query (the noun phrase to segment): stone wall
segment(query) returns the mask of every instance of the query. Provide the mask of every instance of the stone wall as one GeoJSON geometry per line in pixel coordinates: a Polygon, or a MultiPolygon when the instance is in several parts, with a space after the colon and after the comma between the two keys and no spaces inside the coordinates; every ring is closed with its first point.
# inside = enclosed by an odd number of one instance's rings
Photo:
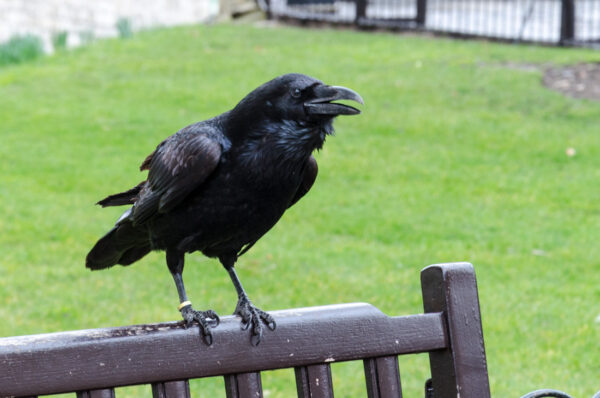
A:
{"type": "Polygon", "coordinates": [[[133,31],[150,27],[169,26],[205,22],[217,16],[219,9],[219,0],[0,0],[0,43],[7,41],[11,36],[30,33],[43,39],[45,51],[52,52],[52,36],[61,32],[68,32],[67,45],[72,48],[91,38],[114,37],[118,35],[116,24],[119,19],[127,17],[133,31]]]}

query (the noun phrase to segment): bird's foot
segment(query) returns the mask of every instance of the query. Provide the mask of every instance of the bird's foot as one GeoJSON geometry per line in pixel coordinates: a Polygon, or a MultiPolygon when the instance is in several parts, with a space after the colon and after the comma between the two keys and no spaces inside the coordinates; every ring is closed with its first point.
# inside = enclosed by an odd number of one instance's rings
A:
{"type": "Polygon", "coordinates": [[[234,314],[234,315],[238,315],[242,318],[241,325],[241,330],[247,330],[251,325],[251,341],[252,345],[257,346],[260,342],[262,338],[263,328],[262,322],[271,330],[275,330],[276,326],[275,321],[271,315],[253,305],[247,296],[243,296],[239,298],[234,314]]]}
{"type": "Polygon", "coordinates": [[[194,310],[191,303],[180,308],[181,313],[184,320],[184,325],[186,328],[192,325],[196,321],[199,325],[201,335],[208,346],[212,345],[213,339],[212,333],[210,329],[219,325],[220,321],[219,317],[213,310],[199,311],[194,310]]]}

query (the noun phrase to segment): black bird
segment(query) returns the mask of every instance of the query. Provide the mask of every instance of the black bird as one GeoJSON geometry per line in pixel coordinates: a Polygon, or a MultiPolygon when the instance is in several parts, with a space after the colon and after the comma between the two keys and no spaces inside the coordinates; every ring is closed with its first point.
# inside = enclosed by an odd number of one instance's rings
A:
{"type": "Polygon", "coordinates": [[[148,178],[130,190],[109,196],[97,203],[103,206],[133,205],[119,219],[114,227],[97,242],[86,258],[86,267],[97,271],[117,264],[129,265],[139,260],[152,250],[165,250],[167,265],[174,279],[180,299],[179,309],[188,327],[196,320],[207,344],[212,344],[211,328],[219,324],[219,317],[213,310],[195,311],[188,300],[182,278],[185,254],[200,250],[205,256],[218,258],[229,274],[238,294],[238,302],[234,313],[242,318],[242,330],[251,326],[251,342],[255,345],[261,341],[264,322],[271,330],[275,330],[275,321],[270,315],[254,306],[244,290],[234,268],[235,261],[247,251],[280,219],[284,212],[309,191],[317,175],[317,164],[311,152],[321,148],[327,135],[333,134],[332,120],[338,115],[353,115],[361,112],[356,108],[332,101],[352,100],[362,104],[363,100],[356,92],[344,87],[329,86],[314,78],[300,74],[287,74],[278,77],[253,90],[231,110],[210,119],[187,126],[163,141],[141,164],[140,170],[148,170],[148,178]]]}

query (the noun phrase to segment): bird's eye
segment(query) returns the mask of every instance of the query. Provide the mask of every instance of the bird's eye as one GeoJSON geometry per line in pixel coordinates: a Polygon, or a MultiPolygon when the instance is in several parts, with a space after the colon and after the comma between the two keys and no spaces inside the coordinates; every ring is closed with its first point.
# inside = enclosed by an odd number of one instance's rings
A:
{"type": "Polygon", "coordinates": [[[299,98],[301,95],[301,90],[297,88],[293,88],[290,93],[292,97],[297,98],[299,98]]]}

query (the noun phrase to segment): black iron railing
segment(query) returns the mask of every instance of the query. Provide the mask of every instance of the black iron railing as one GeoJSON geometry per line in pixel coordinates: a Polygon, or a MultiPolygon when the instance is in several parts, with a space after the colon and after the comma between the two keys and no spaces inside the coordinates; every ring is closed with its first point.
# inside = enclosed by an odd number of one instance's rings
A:
{"type": "Polygon", "coordinates": [[[274,18],[289,18],[307,21],[318,21],[354,25],[361,27],[378,27],[411,30],[421,30],[455,35],[480,37],[512,41],[534,42],[547,44],[600,46],[600,0],[271,0],[267,2],[261,1],[262,5],[274,18]]]}
{"type": "MultiPolygon", "coordinates": [[[[572,398],[571,396],[561,391],[549,389],[540,389],[542,390],[537,390],[529,393],[520,398],[572,398]]],[[[599,391],[591,398],[600,398],[600,391],[599,391]]]]}

